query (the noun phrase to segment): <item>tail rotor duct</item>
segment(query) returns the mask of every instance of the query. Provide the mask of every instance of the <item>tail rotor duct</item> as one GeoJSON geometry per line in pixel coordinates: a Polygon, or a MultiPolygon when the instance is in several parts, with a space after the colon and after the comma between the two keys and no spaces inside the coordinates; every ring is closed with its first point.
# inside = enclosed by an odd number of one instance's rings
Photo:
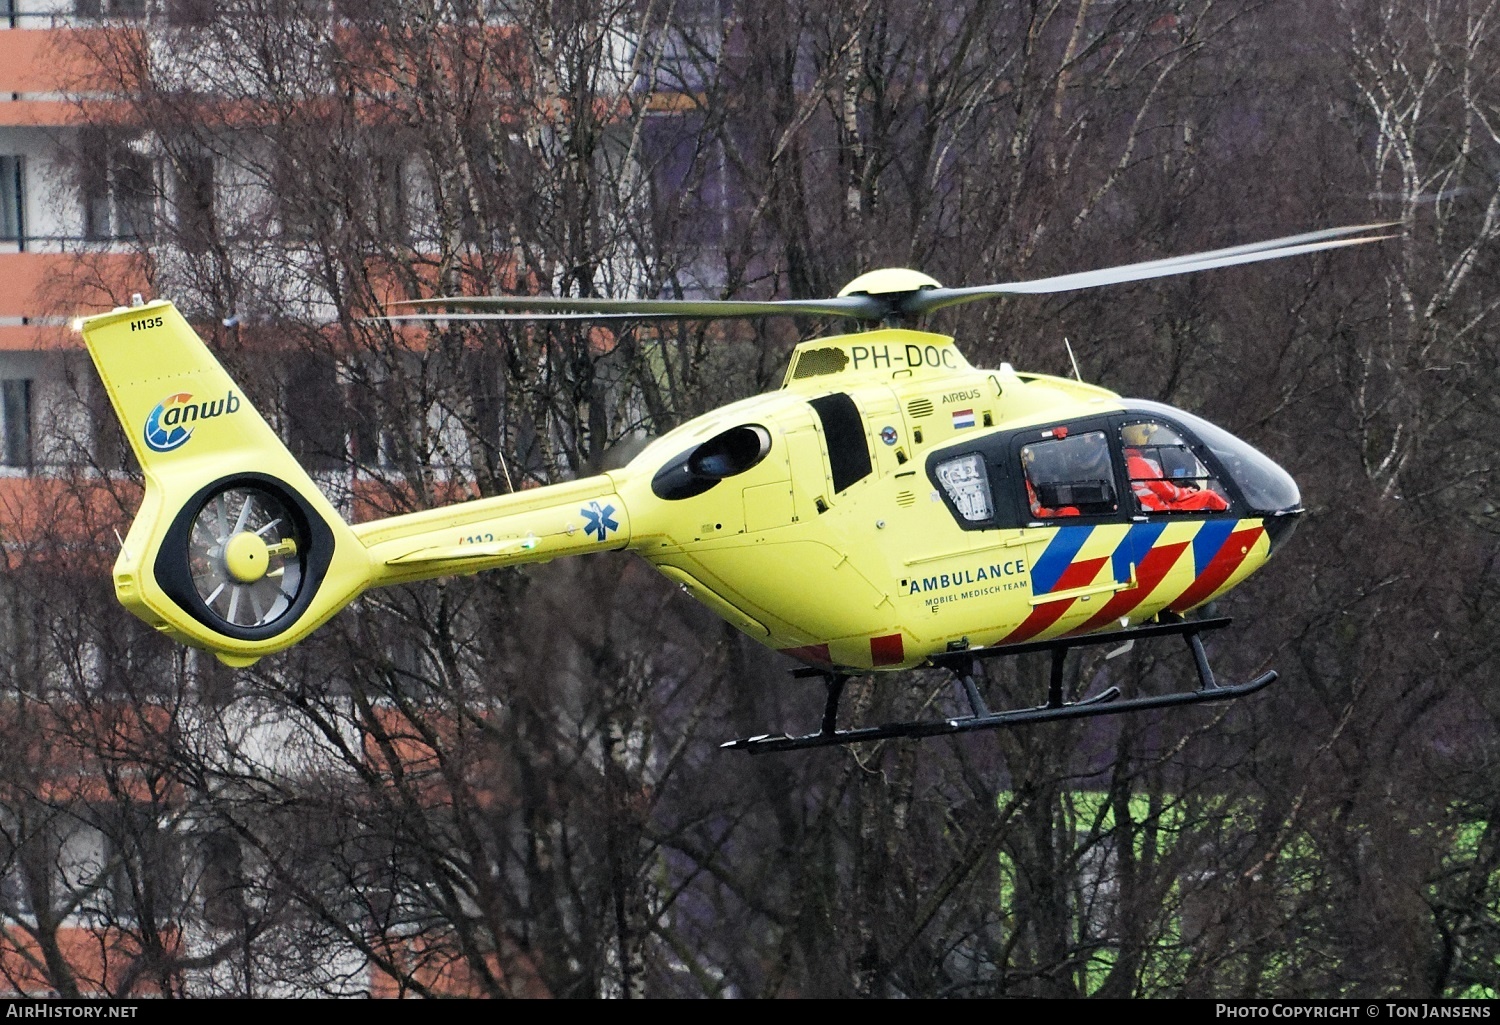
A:
{"type": "Polygon", "coordinates": [[[224,489],[208,497],[193,519],[188,545],[188,563],[196,594],[206,612],[232,628],[247,629],[270,626],[292,609],[306,578],[306,557],[309,539],[296,526],[296,518],[288,503],[268,489],[247,484],[224,489]]]}

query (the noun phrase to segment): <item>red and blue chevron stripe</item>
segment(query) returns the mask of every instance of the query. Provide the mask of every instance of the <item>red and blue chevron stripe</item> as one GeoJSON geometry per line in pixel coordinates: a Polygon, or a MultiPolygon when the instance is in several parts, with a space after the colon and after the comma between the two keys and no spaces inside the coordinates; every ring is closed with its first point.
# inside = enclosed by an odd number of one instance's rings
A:
{"type": "Polygon", "coordinates": [[[1066,627],[1066,633],[1088,633],[1149,607],[1148,616],[1164,608],[1180,613],[1202,603],[1220,590],[1244,564],[1266,532],[1259,520],[1211,520],[1138,523],[1121,532],[1117,525],[1059,527],[1031,566],[1033,609],[1023,621],[1000,641],[1013,644],[1040,636],[1079,608],[1079,602],[1107,594],[1111,583],[1131,585],[1108,595],[1091,615],[1066,627]],[[1049,595],[1093,587],[1097,593],[1037,601],[1049,595]],[[1106,563],[1110,566],[1108,578],[1100,579],[1106,563]],[[1184,557],[1191,557],[1191,567],[1182,565],[1184,557]]]}

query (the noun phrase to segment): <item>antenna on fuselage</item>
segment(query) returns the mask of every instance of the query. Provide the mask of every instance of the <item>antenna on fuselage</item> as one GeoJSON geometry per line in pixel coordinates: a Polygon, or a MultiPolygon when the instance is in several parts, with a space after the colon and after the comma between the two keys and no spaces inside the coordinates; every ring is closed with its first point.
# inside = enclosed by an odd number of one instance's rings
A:
{"type": "Polygon", "coordinates": [[[1065,335],[1064,341],[1070,360],[1076,380],[1082,381],[1080,370],[1070,343],[1065,335]]]}

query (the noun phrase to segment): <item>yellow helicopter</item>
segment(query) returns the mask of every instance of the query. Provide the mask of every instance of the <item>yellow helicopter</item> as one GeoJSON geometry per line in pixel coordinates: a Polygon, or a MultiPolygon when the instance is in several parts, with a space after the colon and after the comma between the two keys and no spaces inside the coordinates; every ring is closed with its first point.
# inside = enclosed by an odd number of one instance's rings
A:
{"type": "Polygon", "coordinates": [[[858,277],[835,298],[779,301],[614,300],[500,296],[417,300],[389,319],[682,318],[829,316],[885,326],[798,344],[780,390],[723,406],[656,439],[622,469],[539,488],[351,525],[345,522],[170,301],[139,302],[79,322],[89,351],[145,475],[145,496],[113,569],[117,597],[132,613],[178,640],[240,667],[298,642],[367,588],[608,550],[631,549],[740,631],[799,660],[828,686],[823,721],[813,734],[752,736],[723,746],[761,751],[949,733],[1238,697],[1274,682],[1274,671],[1237,687],[1216,684],[1198,635],[1229,621],[1183,618],[1256,571],[1290,534],[1302,507],[1296,482],[1265,454],[1191,413],[1064,378],[971,367],[950,337],[904,327],[941,308],[999,295],[1048,293],[1186,273],[1378,241],[1380,224],[1341,227],[1203,253],[1033,281],[950,289],[911,269],[882,269],[858,277]],[[1185,636],[1199,674],[1196,690],[1122,699],[1118,687],[1072,701],[1063,692],[1063,659],[1072,647],[1164,634],[1185,636]],[[839,697],[850,676],[928,665],[952,669],[968,714],[840,729],[839,697]],[[1038,706],[995,712],[986,707],[973,681],[975,660],[1038,650],[1052,652],[1050,693],[1038,706]]]}

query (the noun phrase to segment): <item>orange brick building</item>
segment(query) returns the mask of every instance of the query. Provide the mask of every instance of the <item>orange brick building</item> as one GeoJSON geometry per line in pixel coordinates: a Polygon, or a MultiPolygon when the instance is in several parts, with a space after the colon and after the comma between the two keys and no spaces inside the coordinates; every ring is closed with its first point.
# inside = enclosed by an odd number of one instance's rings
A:
{"type": "MultiPolygon", "coordinates": [[[[78,556],[67,570],[107,590],[111,531],[124,528],[121,505],[89,490],[88,479],[108,479],[116,497],[134,487],[116,474],[124,457],[106,404],[71,324],[72,317],[128,302],[132,293],[148,291],[144,250],[160,212],[153,197],[164,175],[166,194],[214,186],[211,165],[197,182],[166,174],[141,142],[106,138],[93,126],[88,104],[108,104],[108,96],[89,89],[88,33],[195,23],[206,7],[196,0],[5,0],[0,12],[0,529],[13,567],[26,556],[26,538],[65,534],[63,548],[78,556]]],[[[30,697],[0,700],[0,753],[32,781],[0,796],[0,994],[155,995],[192,989],[191,975],[228,958],[217,946],[233,913],[213,909],[224,866],[215,866],[215,838],[196,837],[194,814],[179,789],[142,781],[132,766],[150,753],[143,737],[180,728],[180,710],[63,707],[30,697]],[[128,748],[101,762],[116,740],[128,748]]],[[[406,943],[380,937],[373,960],[352,949],[338,954],[346,992],[399,997],[416,988],[457,995],[479,995],[472,964],[418,935],[406,943]],[[404,981],[377,967],[380,960],[407,972],[404,981]]],[[[547,991],[526,953],[506,948],[486,961],[517,995],[544,996],[547,991]]],[[[402,750],[419,770],[423,752],[402,750]]]]}

